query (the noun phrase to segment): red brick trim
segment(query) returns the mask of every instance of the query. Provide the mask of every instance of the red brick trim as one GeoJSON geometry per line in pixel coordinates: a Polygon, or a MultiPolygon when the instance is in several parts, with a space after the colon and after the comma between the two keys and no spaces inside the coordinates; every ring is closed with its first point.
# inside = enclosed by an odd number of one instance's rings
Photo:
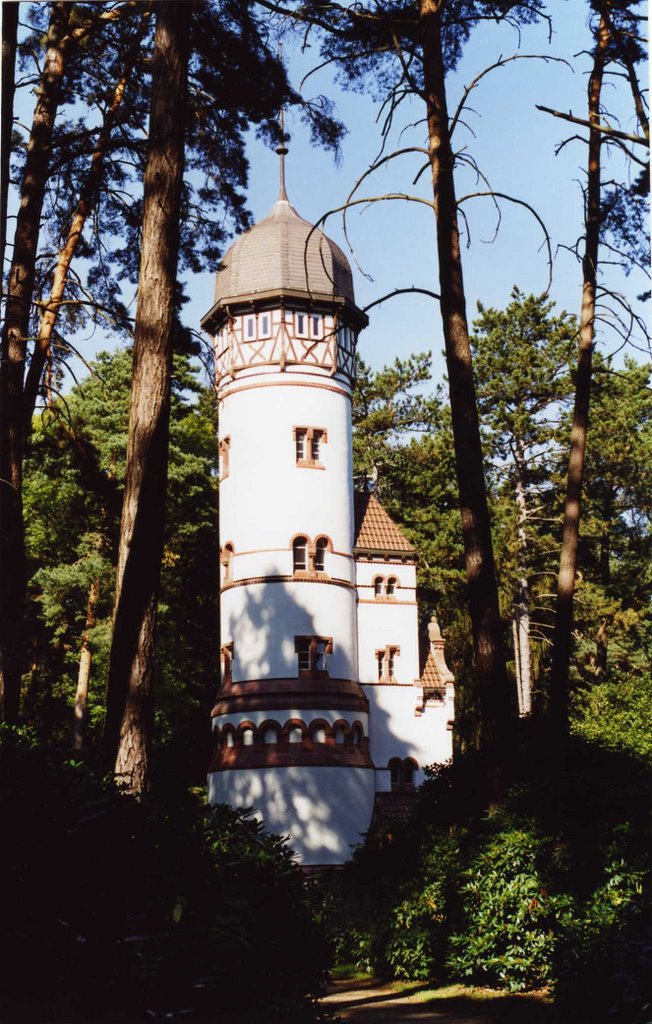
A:
{"type": "Polygon", "coordinates": [[[249,577],[232,581],[222,585],[220,593],[237,587],[260,584],[273,583],[305,583],[322,584],[338,586],[350,590],[356,590],[355,584],[343,579],[330,577],[322,573],[311,575],[307,570],[304,575],[297,574],[287,575],[276,575],[249,577]]]}
{"type": "MultiPolygon", "coordinates": [[[[337,387],[331,384],[318,384],[310,381],[292,380],[276,380],[272,381],[264,381],[247,384],[227,385],[226,390],[218,389],[219,399],[223,400],[237,393],[256,388],[271,387],[286,387],[290,386],[297,387],[317,388],[337,393],[351,400],[351,392],[343,387],[337,387]]],[[[307,376],[323,377],[321,374],[315,374],[308,371],[301,371],[302,375],[307,376]]],[[[257,364],[257,366],[266,365],[279,365],[276,363],[268,364],[257,364]]]]}
{"type": "MultiPolygon", "coordinates": [[[[386,597],[384,598],[373,598],[375,599],[358,598],[357,604],[381,605],[404,606],[417,606],[417,601],[401,601],[386,597]]],[[[403,588],[406,589],[415,589],[413,588],[403,588]]]]}
{"type": "Polygon", "coordinates": [[[341,746],[325,748],[322,744],[315,745],[320,749],[309,750],[304,748],[303,744],[290,744],[286,750],[272,745],[228,748],[214,752],[209,765],[209,772],[213,772],[242,769],[255,769],[275,767],[354,767],[373,768],[373,763],[367,749],[363,746],[358,748],[341,746]]]}

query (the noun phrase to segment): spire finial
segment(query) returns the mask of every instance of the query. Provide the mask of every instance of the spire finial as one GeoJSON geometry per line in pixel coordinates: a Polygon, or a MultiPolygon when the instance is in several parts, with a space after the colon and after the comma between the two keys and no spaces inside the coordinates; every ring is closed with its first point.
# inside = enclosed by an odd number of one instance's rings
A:
{"type": "MultiPolygon", "coordinates": [[[[282,106],[279,113],[280,142],[275,151],[278,154],[280,162],[279,171],[279,201],[288,201],[285,184],[285,160],[288,150],[285,144],[284,123],[284,111],[282,106]]],[[[278,54],[279,60],[282,64],[282,45],[279,41],[278,48],[278,54]]]]}

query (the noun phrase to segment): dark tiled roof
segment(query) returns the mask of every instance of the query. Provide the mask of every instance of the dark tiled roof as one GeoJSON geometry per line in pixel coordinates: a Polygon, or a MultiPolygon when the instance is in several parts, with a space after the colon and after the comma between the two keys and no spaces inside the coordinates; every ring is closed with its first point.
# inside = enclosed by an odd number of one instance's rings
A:
{"type": "Polygon", "coordinates": [[[388,514],[374,495],[369,493],[355,494],[355,527],[354,548],[381,553],[397,553],[403,555],[414,555],[414,548],[388,514]]]}
{"type": "Polygon", "coordinates": [[[299,216],[287,200],[279,198],[268,216],[235,241],[225,255],[216,275],[215,303],[261,292],[297,290],[323,296],[340,296],[354,304],[354,297],[351,270],[345,255],[337,245],[319,230],[311,232],[313,225],[299,216]],[[310,234],[306,259],[306,243],[310,234]]]}
{"type": "Polygon", "coordinates": [[[416,792],[384,792],[386,793],[376,793],[372,826],[372,832],[383,831],[406,824],[410,819],[415,803],[416,792]]]}

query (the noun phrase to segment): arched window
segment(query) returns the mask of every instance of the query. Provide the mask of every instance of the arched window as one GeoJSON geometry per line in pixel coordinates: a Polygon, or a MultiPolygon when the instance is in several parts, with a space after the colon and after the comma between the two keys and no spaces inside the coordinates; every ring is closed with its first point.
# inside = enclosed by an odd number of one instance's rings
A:
{"type": "Polygon", "coordinates": [[[301,743],[303,739],[303,734],[302,730],[300,726],[292,726],[289,730],[288,734],[288,738],[290,743],[301,743]]]}
{"type": "Polygon", "coordinates": [[[308,566],[307,558],[308,544],[306,537],[296,537],[292,543],[293,557],[293,570],[295,573],[301,571],[306,571],[308,566]]]}
{"type": "Polygon", "coordinates": [[[386,590],[385,592],[387,596],[393,596],[395,593],[397,582],[396,577],[388,577],[386,585],[386,590]]]}
{"type": "Polygon", "coordinates": [[[346,726],[341,723],[336,725],[333,731],[334,740],[335,744],[340,745],[344,745],[346,741],[346,726]]]}
{"type": "Polygon", "coordinates": [[[234,737],[234,732],[232,726],[226,726],[223,731],[222,736],[222,745],[228,748],[232,748],[235,742],[234,737]]]}
{"type": "Polygon", "coordinates": [[[415,783],[415,772],[418,768],[417,762],[412,758],[407,758],[403,760],[402,769],[402,782],[404,786],[413,788],[415,783]]]}
{"type": "Polygon", "coordinates": [[[233,578],[233,563],[234,549],[233,544],[227,543],[223,546],[221,559],[223,570],[223,583],[231,582],[233,578]]]}
{"type": "Polygon", "coordinates": [[[278,743],[278,729],[276,725],[273,724],[269,724],[264,727],[262,735],[262,742],[267,745],[274,745],[278,743]]]}
{"type": "Polygon", "coordinates": [[[382,596],[383,586],[383,576],[378,576],[374,578],[374,595],[376,598],[382,596]]]}
{"type": "Polygon", "coordinates": [[[388,763],[388,767],[390,770],[391,788],[395,789],[399,787],[401,783],[402,773],[402,761],[398,758],[392,758],[388,763]]]}
{"type": "Polygon", "coordinates": [[[242,729],[242,742],[243,746],[249,746],[254,744],[254,734],[253,729],[249,728],[242,729]]]}
{"type": "Polygon", "coordinates": [[[359,747],[361,743],[362,735],[362,727],[357,722],[352,729],[352,740],[354,746],[359,747]]]}
{"type": "Polygon", "coordinates": [[[316,572],[325,572],[325,555],[328,548],[328,542],[327,538],[321,537],[317,539],[315,546],[314,567],[316,572]]]}

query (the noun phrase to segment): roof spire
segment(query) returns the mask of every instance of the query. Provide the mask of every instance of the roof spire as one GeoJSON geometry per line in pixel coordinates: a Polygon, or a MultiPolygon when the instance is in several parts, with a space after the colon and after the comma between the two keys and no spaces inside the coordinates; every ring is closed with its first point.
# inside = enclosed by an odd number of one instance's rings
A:
{"type": "MultiPolygon", "coordinates": [[[[286,140],[284,129],[284,110],[282,106],[279,112],[280,141],[275,151],[278,154],[280,163],[279,168],[279,192],[278,201],[288,201],[285,184],[285,160],[288,150],[285,144],[286,140]]],[[[282,64],[282,45],[279,41],[278,48],[278,58],[282,64]]]]}

